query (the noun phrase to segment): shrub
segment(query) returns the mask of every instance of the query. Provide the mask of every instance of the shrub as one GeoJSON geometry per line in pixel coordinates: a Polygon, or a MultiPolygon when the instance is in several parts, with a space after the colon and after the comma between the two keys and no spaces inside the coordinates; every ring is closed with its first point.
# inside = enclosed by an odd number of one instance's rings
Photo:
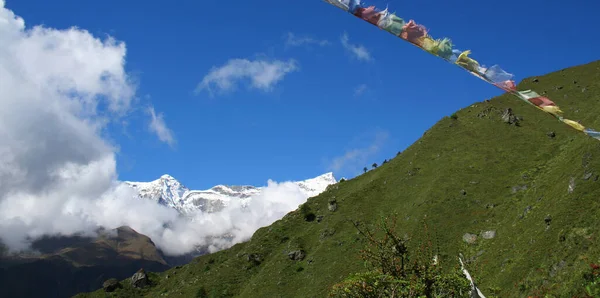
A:
{"type": "Polygon", "coordinates": [[[378,237],[367,228],[361,229],[358,223],[353,223],[361,235],[367,239],[368,245],[365,249],[361,250],[362,257],[370,268],[369,272],[353,274],[343,281],[333,286],[330,292],[330,297],[452,297],[470,297],[471,284],[462,273],[458,266],[448,273],[444,273],[440,262],[434,260],[433,251],[430,240],[424,245],[420,245],[414,256],[409,254],[407,240],[400,238],[395,232],[393,226],[396,222],[395,218],[390,222],[389,218],[382,219],[379,226],[383,235],[378,237]]]}
{"type": "Polygon", "coordinates": [[[316,216],[311,210],[307,203],[304,203],[300,208],[301,213],[303,217],[306,221],[311,222],[315,220],[316,216]]]}

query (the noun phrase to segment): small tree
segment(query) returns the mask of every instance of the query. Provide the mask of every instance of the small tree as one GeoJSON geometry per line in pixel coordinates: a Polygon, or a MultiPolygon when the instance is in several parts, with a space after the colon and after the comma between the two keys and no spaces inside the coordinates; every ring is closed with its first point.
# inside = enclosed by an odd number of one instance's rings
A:
{"type": "Polygon", "coordinates": [[[389,160],[385,159],[382,164],[385,164],[389,162],[387,161],[389,160]]]}
{"type": "Polygon", "coordinates": [[[396,155],[397,156],[398,156],[403,152],[399,151],[398,151],[396,155]]]}
{"type": "Polygon", "coordinates": [[[364,167],[363,169],[364,173],[366,173],[368,169],[366,168],[368,167],[364,167]]]}
{"type": "Polygon", "coordinates": [[[316,217],[316,216],[312,211],[308,204],[309,203],[305,203],[301,205],[300,210],[303,217],[305,221],[312,222],[316,217]]]}
{"type": "Polygon", "coordinates": [[[377,163],[373,163],[372,166],[373,170],[374,169],[378,167],[377,163]]]}
{"type": "MultiPolygon", "coordinates": [[[[365,297],[470,297],[471,284],[462,273],[459,267],[447,274],[442,273],[441,263],[434,258],[431,240],[418,247],[414,254],[409,253],[407,244],[408,240],[398,236],[394,230],[396,223],[396,216],[391,221],[387,218],[382,218],[379,227],[382,235],[376,237],[376,233],[367,228],[361,228],[358,223],[353,223],[359,233],[367,239],[369,246],[361,251],[361,255],[370,268],[369,272],[350,275],[346,280],[333,286],[330,292],[330,297],[350,297],[354,298],[365,297]]],[[[427,235],[427,228],[425,224],[425,235],[427,235]]]]}

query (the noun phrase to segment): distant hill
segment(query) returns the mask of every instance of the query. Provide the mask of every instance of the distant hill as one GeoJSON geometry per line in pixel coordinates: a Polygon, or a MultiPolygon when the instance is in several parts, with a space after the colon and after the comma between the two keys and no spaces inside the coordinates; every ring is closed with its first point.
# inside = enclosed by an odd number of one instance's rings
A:
{"type": "MultiPolygon", "coordinates": [[[[350,220],[372,224],[380,215],[395,212],[400,219],[397,231],[411,237],[414,246],[425,237],[421,232],[425,220],[439,250],[441,263],[458,264],[457,256],[462,252],[468,269],[484,294],[499,297],[519,297],[553,295],[557,297],[583,296],[584,275],[592,263],[600,260],[600,142],[572,129],[546,114],[508,94],[486,101],[478,102],[442,119],[406,150],[389,162],[356,178],[336,184],[321,194],[309,200],[301,210],[313,212],[318,220],[307,221],[300,210],[292,212],[272,225],[258,230],[249,241],[216,253],[196,258],[188,265],[152,275],[153,285],[140,291],[126,286],[110,297],[326,297],[331,287],[353,273],[365,270],[357,252],[364,246],[350,220]],[[306,255],[302,260],[293,260],[287,254],[302,249],[306,255]],[[509,124],[502,119],[509,107],[514,114],[509,124]],[[337,210],[327,208],[335,199],[337,210]]],[[[532,89],[551,98],[562,108],[569,119],[578,120],[592,128],[600,129],[600,61],[522,80],[518,90],[532,89]]],[[[103,292],[79,294],[78,297],[105,297],[103,292]]]]}
{"type": "Polygon", "coordinates": [[[130,276],[140,268],[155,271],[162,271],[170,268],[150,238],[140,234],[128,227],[122,227],[111,231],[105,231],[97,238],[77,237],[45,237],[34,242],[33,247],[42,253],[38,255],[30,255],[4,256],[0,258],[0,297],[46,297],[50,298],[59,297],[69,297],[79,292],[86,291],[92,291],[102,287],[102,283],[109,278],[115,278],[122,279],[130,276]]]}

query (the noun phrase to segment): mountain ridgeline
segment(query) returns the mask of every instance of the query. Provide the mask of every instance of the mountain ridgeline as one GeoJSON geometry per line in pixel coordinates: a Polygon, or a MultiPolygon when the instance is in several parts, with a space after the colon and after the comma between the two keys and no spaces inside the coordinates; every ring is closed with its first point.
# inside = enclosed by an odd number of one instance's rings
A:
{"type": "MultiPolygon", "coordinates": [[[[149,182],[135,182],[125,181],[124,183],[135,189],[139,198],[151,200],[163,205],[174,209],[183,215],[188,215],[199,211],[205,213],[212,213],[220,211],[229,204],[232,200],[238,200],[245,202],[258,195],[263,191],[264,187],[247,186],[236,186],[218,185],[206,190],[190,190],[170,175],[163,175],[159,179],[149,182]]],[[[291,182],[296,184],[305,195],[310,196],[314,196],[324,191],[327,186],[337,182],[333,175],[333,173],[329,172],[313,178],[302,181],[291,182]]]]}
{"type": "MultiPolygon", "coordinates": [[[[199,257],[182,267],[151,275],[152,284],[142,289],[133,289],[126,280],[123,288],[109,295],[116,297],[326,297],[334,285],[353,273],[364,272],[365,268],[358,256],[366,241],[357,234],[354,223],[374,224],[380,216],[395,213],[398,219],[396,230],[410,239],[409,246],[416,247],[431,235],[441,263],[450,268],[458,264],[458,256],[462,254],[467,268],[481,290],[488,297],[519,297],[552,295],[556,297],[584,296],[590,265],[600,261],[600,142],[576,131],[544,113],[506,93],[489,101],[478,102],[442,119],[406,150],[388,162],[353,179],[337,183],[272,225],[259,229],[250,240],[219,252],[199,257]],[[306,213],[314,214],[317,220],[307,220],[306,213]]],[[[571,119],[580,120],[591,128],[600,129],[600,62],[593,62],[521,81],[518,90],[532,89],[554,100],[571,119]]],[[[93,293],[82,293],[78,297],[105,297],[105,293],[98,291],[93,293]]]]}

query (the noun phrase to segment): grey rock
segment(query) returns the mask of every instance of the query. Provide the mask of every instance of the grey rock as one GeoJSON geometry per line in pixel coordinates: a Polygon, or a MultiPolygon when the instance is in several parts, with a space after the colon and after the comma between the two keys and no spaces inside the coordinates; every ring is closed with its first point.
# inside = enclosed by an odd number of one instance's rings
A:
{"type": "Polygon", "coordinates": [[[113,278],[106,280],[103,284],[103,288],[105,292],[112,292],[119,288],[123,287],[122,286],[118,280],[114,278],[113,278]]]}
{"type": "Polygon", "coordinates": [[[306,255],[304,251],[302,250],[295,250],[297,251],[293,251],[289,253],[288,254],[288,258],[289,256],[290,260],[299,261],[297,260],[302,260],[304,259],[306,255]]]}
{"type": "Polygon", "coordinates": [[[463,195],[466,195],[467,194],[466,190],[462,189],[464,190],[462,190],[459,192],[463,195]]]}
{"type": "Polygon", "coordinates": [[[548,131],[547,136],[551,138],[555,138],[556,137],[556,133],[553,131],[550,132],[549,133],[548,131]]]}
{"type": "Polygon", "coordinates": [[[593,173],[589,172],[587,173],[585,173],[583,177],[584,180],[589,180],[593,175],[593,173]]]}
{"type": "Polygon", "coordinates": [[[568,193],[573,193],[576,185],[575,182],[575,178],[573,177],[571,177],[569,182],[568,189],[568,193]]]}
{"type": "Polygon", "coordinates": [[[506,123],[511,124],[509,125],[515,124],[513,125],[518,125],[519,120],[518,119],[514,114],[511,108],[507,108],[502,115],[502,120],[506,123]]]}
{"type": "Polygon", "coordinates": [[[519,185],[521,186],[516,186],[512,187],[512,193],[514,194],[521,190],[527,190],[527,185],[519,185]]]}
{"type": "Polygon", "coordinates": [[[328,210],[332,212],[335,212],[337,209],[337,203],[335,199],[331,199],[333,200],[329,200],[328,206],[328,210]]]}
{"type": "Polygon", "coordinates": [[[477,239],[477,235],[468,233],[467,233],[463,235],[463,241],[469,244],[471,244],[475,243],[477,239]]]}
{"type": "Polygon", "coordinates": [[[131,277],[131,285],[135,288],[142,288],[148,285],[148,278],[143,268],[139,270],[131,277]]]}
{"type": "Polygon", "coordinates": [[[540,81],[539,80],[538,78],[534,78],[533,81],[534,82],[536,83],[540,81]]]}
{"type": "Polygon", "coordinates": [[[257,264],[260,264],[262,261],[262,257],[260,255],[255,253],[252,253],[247,256],[247,261],[250,262],[257,264]]]}
{"type": "Polygon", "coordinates": [[[496,231],[494,230],[489,230],[491,231],[486,231],[482,233],[482,238],[487,239],[492,239],[496,237],[496,231]]]}

